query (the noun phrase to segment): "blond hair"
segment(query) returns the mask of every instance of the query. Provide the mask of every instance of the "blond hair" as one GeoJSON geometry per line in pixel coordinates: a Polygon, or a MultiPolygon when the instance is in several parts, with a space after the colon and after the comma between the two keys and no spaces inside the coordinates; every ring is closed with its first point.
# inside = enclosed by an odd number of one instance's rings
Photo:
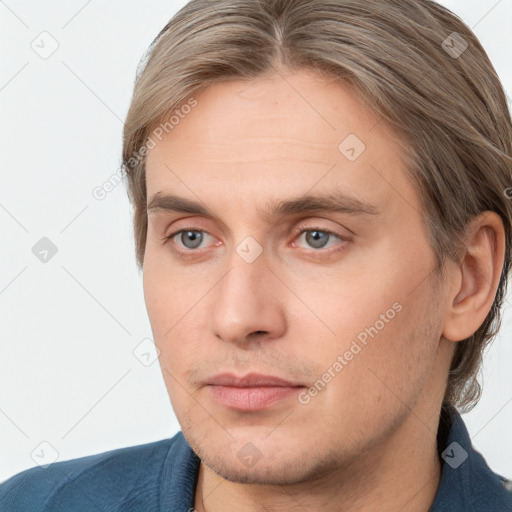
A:
{"type": "Polygon", "coordinates": [[[192,0],[175,15],[156,37],[138,69],[133,96],[125,124],[122,156],[130,201],[134,208],[134,230],[138,268],[143,266],[147,230],[145,158],[153,138],[152,133],[159,124],[167,131],[173,126],[166,120],[169,116],[180,117],[193,94],[210,85],[228,80],[249,80],[278,73],[282,65],[292,69],[310,68],[345,83],[406,141],[406,157],[411,178],[421,196],[421,211],[437,264],[436,273],[440,275],[446,257],[458,262],[464,248],[464,235],[470,219],[485,211],[495,211],[503,220],[506,238],[504,267],[493,304],[484,322],[472,336],[458,343],[449,374],[445,400],[465,411],[470,410],[480,398],[481,388],[477,378],[484,349],[499,329],[511,261],[512,206],[507,193],[512,182],[512,125],[505,93],[495,70],[474,33],[451,11],[429,0],[198,0],[192,0]]]}

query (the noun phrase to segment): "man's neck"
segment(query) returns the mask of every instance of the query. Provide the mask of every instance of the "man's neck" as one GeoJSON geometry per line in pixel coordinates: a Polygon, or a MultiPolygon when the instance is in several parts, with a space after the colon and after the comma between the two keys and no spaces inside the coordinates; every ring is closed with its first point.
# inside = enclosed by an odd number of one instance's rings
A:
{"type": "Polygon", "coordinates": [[[428,512],[433,501],[440,481],[441,467],[436,443],[437,423],[425,424],[412,412],[398,429],[386,441],[368,451],[343,468],[334,468],[327,474],[321,475],[314,481],[303,482],[288,486],[239,484],[225,480],[201,462],[198,477],[194,507],[197,512],[222,512],[233,510],[240,512],[303,510],[310,512],[366,512],[370,511],[387,512],[428,512]]]}

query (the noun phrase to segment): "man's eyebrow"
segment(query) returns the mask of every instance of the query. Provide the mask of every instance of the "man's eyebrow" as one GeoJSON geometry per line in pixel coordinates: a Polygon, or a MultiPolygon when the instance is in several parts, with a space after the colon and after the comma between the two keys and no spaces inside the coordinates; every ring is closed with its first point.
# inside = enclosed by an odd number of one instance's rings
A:
{"type": "MultiPolygon", "coordinates": [[[[327,211],[345,213],[353,215],[377,215],[381,212],[376,206],[344,193],[331,193],[323,195],[309,195],[287,200],[275,200],[266,204],[267,209],[264,214],[270,217],[282,217],[300,213],[327,211]]],[[[206,205],[177,196],[165,194],[158,192],[152,198],[147,207],[147,213],[154,213],[162,211],[166,212],[187,213],[214,217],[214,214],[206,205]]]]}
{"type": "Polygon", "coordinates": [[[203,205],[187,199],[172,195],[165,195],[158,191],[147,205],[147,213],[155,213],[163,211],[168,212],[188,213],[209,216],[213,215],[210,209],[203,205]]]}
{"type": "Polygon", "coordinates": [[[269,215],[274,217],[291,215],[304,212],[314,212],[319,211],[338,212],[356,215],[360,214],[371,215],[377,215],[380,213],[377,207],[369,203],[364,202],[357,198],[343,193],[339,192],[322,195],[307,195],[294,199],[284,201],[279,200],[267,203],[267,210],[269,215]]]}

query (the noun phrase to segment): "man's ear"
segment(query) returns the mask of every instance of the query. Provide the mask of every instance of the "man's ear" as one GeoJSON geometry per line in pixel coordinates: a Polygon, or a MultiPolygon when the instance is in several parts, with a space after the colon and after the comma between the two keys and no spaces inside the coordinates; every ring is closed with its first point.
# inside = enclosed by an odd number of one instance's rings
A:
{"type": "Polygon", "coordinates": [[[445,318],[443,336],[450,341],[460,341],[474,334],[484,321],[493,304],[504,263],[505,245],[505,232],[501,217],[494,212],[486,211],[473,219],[467,233],[465,252],[456,270],[456,276],[450,289],[449,306],[445,318]]]}

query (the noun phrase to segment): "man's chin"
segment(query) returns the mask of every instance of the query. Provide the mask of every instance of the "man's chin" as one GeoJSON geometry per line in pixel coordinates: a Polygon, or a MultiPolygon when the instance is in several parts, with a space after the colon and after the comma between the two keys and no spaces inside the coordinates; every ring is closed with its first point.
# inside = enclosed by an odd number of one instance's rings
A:
{"type": "Polygon", "coordinates": [[[294,485],[320,478],[334,469],[339,461],[329,449],[325,455],[320,454],[317,447],[311,447],[307,451],[304,446],[298,451],[296,446],[288,448],[281,443],[275,443],[268,441],[244,441],[240,446],[234,444],[223,446],[215,443],[215,449],[200,442],[196,444],[193,440],[189,443],[206,468],[224,479],[233,483],[267,485],[294,485]]]}
{"type": "Polygon", "coordinates": [[[260,485],[285,486],[299,484],[308,481],[311,477],[311,472],[308,472],[304,466],[294,469],[282,461],[277,465],[262,465],[257,468],[245,468],[226,460],[221,461],[217,460],[213,462],[208,460],[202,459],[202,463],[211,471],[215,473],[220,477],[232,483],[260,485]]]}

